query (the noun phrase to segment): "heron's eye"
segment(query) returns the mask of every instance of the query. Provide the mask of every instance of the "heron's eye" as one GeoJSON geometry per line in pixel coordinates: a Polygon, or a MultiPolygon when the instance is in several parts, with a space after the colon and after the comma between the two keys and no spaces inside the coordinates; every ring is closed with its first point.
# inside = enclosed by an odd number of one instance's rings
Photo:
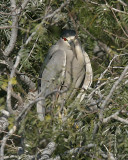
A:
{"type": "Polygon", "coordinates": [[[64,41],[68,41],[67,40],[64,36],[63,40],[64,38],[64,41]]]}

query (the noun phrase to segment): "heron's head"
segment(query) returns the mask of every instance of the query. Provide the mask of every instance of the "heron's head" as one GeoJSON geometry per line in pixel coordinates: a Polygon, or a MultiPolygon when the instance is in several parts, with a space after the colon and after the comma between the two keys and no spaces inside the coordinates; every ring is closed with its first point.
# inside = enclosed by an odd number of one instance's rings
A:
{"type": "Polygon", "coordinates": [[[64,30],[62,33],[61,37],[64,41],[65,43],[66,41],[67,45],[71,46],[72,48],[73,42],[76,38],[76,32],[73,30],[64,30]]]}
{"type": "Polygon", "coordinates": [[[77,58],[77,55],[75,49],[75,45],[77,44],[73,43],[76,41],[76,32],[73,30],[65,30],[63,31],[61,36],[64,41],[64,43],[66,43],[69,47],[70,45],[71,49],[73,52],[76,58],[77,58]]]}

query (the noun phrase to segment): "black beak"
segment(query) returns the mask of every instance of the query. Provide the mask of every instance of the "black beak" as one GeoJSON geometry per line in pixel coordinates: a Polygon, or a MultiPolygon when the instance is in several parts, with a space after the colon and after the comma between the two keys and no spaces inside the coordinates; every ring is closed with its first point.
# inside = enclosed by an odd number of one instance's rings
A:
{"type": "Polygon", "coordinates": [[[68,43],[69,43],[74,54],[77,60],[77,53],[76,55],[75,45],[73,40],[69,40],[68,43]]]}

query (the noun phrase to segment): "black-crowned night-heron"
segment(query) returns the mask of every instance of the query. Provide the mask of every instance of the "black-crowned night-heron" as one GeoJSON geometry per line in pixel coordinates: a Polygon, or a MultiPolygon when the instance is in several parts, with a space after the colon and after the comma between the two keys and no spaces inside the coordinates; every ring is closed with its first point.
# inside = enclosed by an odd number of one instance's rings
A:
{"type": "MultiPolygon", "coordinates": [[[[39,93],[41,92],[41,97],[45,97],[49,94],[55,90],[62,91],[66,90],[66,92],[59,94],[56,95],[57,98],[60,102],[65,99],[65,101],[74,96],[76,96],[76,91],[78,94],[78,89],[81,88],[87,89],[91,85],[92,81],[92,70],[90,60],[87,54],[87,53],[82,50],[81,46],[76,37],[76,32],[73,30],[65,30],[62,34],[62,35],[59,41],[54,45],[53,45],[49,51],[47,56],[43,64],[43,65],[40,76],[40,80],[39,93]]],[[[37,110],[38,116],[40,120],[44,120],[45,114],[45,100],[44,100],[37,102],[37,110]]],[[[84,93],[82,92],[76,97],[81,99],[82,100],[84,97],[84,93]]],[[[54,97],[55,98],[55,94],[54,97]]]]}

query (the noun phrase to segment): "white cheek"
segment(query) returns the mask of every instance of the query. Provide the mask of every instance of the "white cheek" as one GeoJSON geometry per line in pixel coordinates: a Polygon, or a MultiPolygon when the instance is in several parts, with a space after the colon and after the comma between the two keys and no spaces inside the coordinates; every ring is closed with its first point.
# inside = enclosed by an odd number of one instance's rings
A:
{"type": "Polygon", "coordinates": [[[70,40],[74,40],[76,38],[73,36],[72,35],[71,37],[66,39],[70,40]]]}
{"type": "Polygon", "coordinates": [[[69,47],[71,45],[67,42],[69,41],[64,41],[69,47]]]}

